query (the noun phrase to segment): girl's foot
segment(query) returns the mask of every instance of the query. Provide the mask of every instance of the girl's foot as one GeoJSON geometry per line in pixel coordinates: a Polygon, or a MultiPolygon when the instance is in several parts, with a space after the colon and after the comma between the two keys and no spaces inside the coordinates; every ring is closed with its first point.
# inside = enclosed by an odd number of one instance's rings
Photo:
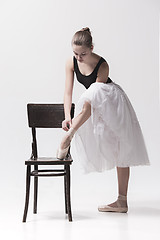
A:
{"type": "Polygon", "coordinates": [[[57,153],[56,157],[59,159],[64,159],[66,156],[68,152],[69,146],[70,148],[70,143],[74,135],[75,131],[75,129],[74,128],[70,128],[68,132],[66,132],[65,136],[63,138],[59,148],[57,151],[57,153]]]}
{"type": "Polygon", "coordinates": [[[126,213],[128,211],[127,198],[126,196],[120,195],[119,194],[117,201],[114,202],[114,203],[107,205],[99,206],[98,209],[100,212],[113,212],[126,213]]]}

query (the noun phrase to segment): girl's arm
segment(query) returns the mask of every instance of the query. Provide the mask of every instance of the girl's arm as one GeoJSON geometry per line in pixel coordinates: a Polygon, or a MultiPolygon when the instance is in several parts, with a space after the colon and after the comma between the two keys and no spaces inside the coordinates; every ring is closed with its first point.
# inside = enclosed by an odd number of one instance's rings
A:
{"type": "Polygon", "coordinates": [[[62,128],[66,131],[68,131],[71,126],[72,122],[71,121],[70,110],[71,112],[72,96],[73,89],[74,77],[74,73],[73,60],[73,56],[71,60],[71,58],[66,61],[66,65],[65,69],[66,75],[65,85],[64,98],[64,105],[65,119],[62,123],[62,128]],[[68,126],[69,124],[69,128],[68,126]]]}

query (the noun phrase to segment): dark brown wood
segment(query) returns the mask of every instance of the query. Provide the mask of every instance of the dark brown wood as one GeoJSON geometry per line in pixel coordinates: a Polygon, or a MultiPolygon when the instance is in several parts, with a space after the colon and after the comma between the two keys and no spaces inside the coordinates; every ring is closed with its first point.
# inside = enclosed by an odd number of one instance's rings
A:
{"type": "Polygon", "coordinates": [[[66,185],[67,199],[67,208],[69,221],[72,221],[72,217],[71,206],[70,191],[70,166],[68,166],[70,165],[66,166],[66,185]]]}
{"type": "Polygon", "coordinates": [[[33,159],[29,159],[26,161],[25,162],[26,165],[69,165],[71,164],[73,160],[72,159],[68,159],[60,160],[56,158],[51,158],[43,157],[39,157],[41,158],[33,159]]]}
{"type": "MultiPolygon", "coordinates": [[[[34,202],[33,213],[37,213],[38,188],[38,177],[55,177],[64,176],[64,183],[65,205],[65,211],[68,215],[69,221],[72,221],[71,203],[70,198],[70,166],[73,160],[70,154],[70,147],[67,155],[62,161],[56,158],[46,157],[39,157],[38,154],[37,144],[36,131],[37,128],[62,128],[62,122],[64,119],[64,108],[63,104],[28,104],[27,106],[28,118],[28,122],[29,126],[32,130],[32,153],[30,158],[24,162],[27,167],[26,182],[26,195],[24,213],[23,218],[23,222],[26,222],[27,215],[29,202],[30,188],[30,179],[32,175],[34,178],[34,202]],[[51,166],[52,164],[52,169],[38,169],[38,165],[47,165],[51,166]],[[53,169],[53,167],[57,165],[62,168],[58,169],[53,169]],[[31,171],[31,168],[32,164],[35,170],[31,171]]],[[[71,118],[75,117],[74,116],[74,110],[75,106],[72,103],[71,112],[71,118]]]]}
{"type": "Polygon", "coordinates": [[[23,218],[23,222],[26,222],[26,220],[28,209],[29,202],[30,188],[30,178],[31,166],[28,165],[27,167],[26,180],[26,193],[25,206],[23,218]]]}
{"type": "MultiPolygon", "coordinates": [[[[38,176],[35,176],[34,179],[34,202],[33,213],[36,214],[37,212],[37,205],[38,191],[38,176]]],[[[36,165],[34,165],[34,169],[37,173],[38,171],[38,166],[36,165]]],[[[31,175],[32,177],[32,172],[31,175]]]]}
{"type": "MultiPolygon", "coordinates": [[[[68,214],[67,203],[67,186],[66,179],[66,175],[65,173],[64,180],[64,189],[65,203],[65,213],[68,214]]],[[[64,166],[64,170],[66,173],[66,166],[64,166]]]]}
{"type": "Polygon", "coordinates": [[[31,173],[31,176],[40,177],[56,177],[63,176],[66,174],[64,173],[49,173],[51,174],[45,173],[40,174],[42,173],[38,174],[40,173],[31,173]]]}
{"type": "Polygon", "coordinates": [[[33,140],[32,145],[32,152],[31,159],[37,159],[38,157],[37,145],[36,134],[36,130],[33,126],[32,131],[32,136],[33,140]]]}
{"type": "Polygon", "coordinates": [[[40,172],[65,172],[65,170],[63,169],[48,169],[42,170],[43,169],[39,170],[35,170],[31,172],[34,174],[35,173],[36,174],[40,172]]]}
{"type": "MultiPolygon", "coordinates": [[[[28,115],[29,116],[28,119],[29,127],[36,128],[61,128],[62,126],[61,124],[65,117],[64,116],[64,105],[62,104],[29,104],[27,105],[28,115]]],[[[71,113],[71,118],[73,118],[74,114],[74,104],[72,104],[71,113]]]]}

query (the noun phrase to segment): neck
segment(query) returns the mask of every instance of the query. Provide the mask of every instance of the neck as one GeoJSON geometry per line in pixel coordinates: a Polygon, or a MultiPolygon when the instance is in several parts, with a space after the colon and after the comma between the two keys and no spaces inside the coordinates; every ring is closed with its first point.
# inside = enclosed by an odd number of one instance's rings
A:
{"type": "Polygon", "coordinates": [[[79,63],[81,64],[92,65],[92,64],[95,60],[95,54],[92,52],[88,58],[87,58],[85,62],[79,63]]]}

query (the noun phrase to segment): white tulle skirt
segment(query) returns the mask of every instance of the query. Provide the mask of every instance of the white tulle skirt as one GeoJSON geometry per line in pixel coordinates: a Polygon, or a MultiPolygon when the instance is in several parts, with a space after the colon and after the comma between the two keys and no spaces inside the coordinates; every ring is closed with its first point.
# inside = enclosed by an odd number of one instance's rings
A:
{"type": "Polygon", "coordinates": [[[89,118],[76,132],[71,145],[71,155],[72,153],[72,145],[73,143],[76,155],[74,160],[79,160],[82,164],[85,173],[94,172],[100,172],[111,169],[115,167],[126,167],[142,165],[150,165],[141,129],[134,110],[127,96],[120,86],[114,83],[104,84],[106,83],[95,82],[82,94],[77,104],[75,116],[80,113],[86,100],[91,104],[91,115],[89,118]]]}

